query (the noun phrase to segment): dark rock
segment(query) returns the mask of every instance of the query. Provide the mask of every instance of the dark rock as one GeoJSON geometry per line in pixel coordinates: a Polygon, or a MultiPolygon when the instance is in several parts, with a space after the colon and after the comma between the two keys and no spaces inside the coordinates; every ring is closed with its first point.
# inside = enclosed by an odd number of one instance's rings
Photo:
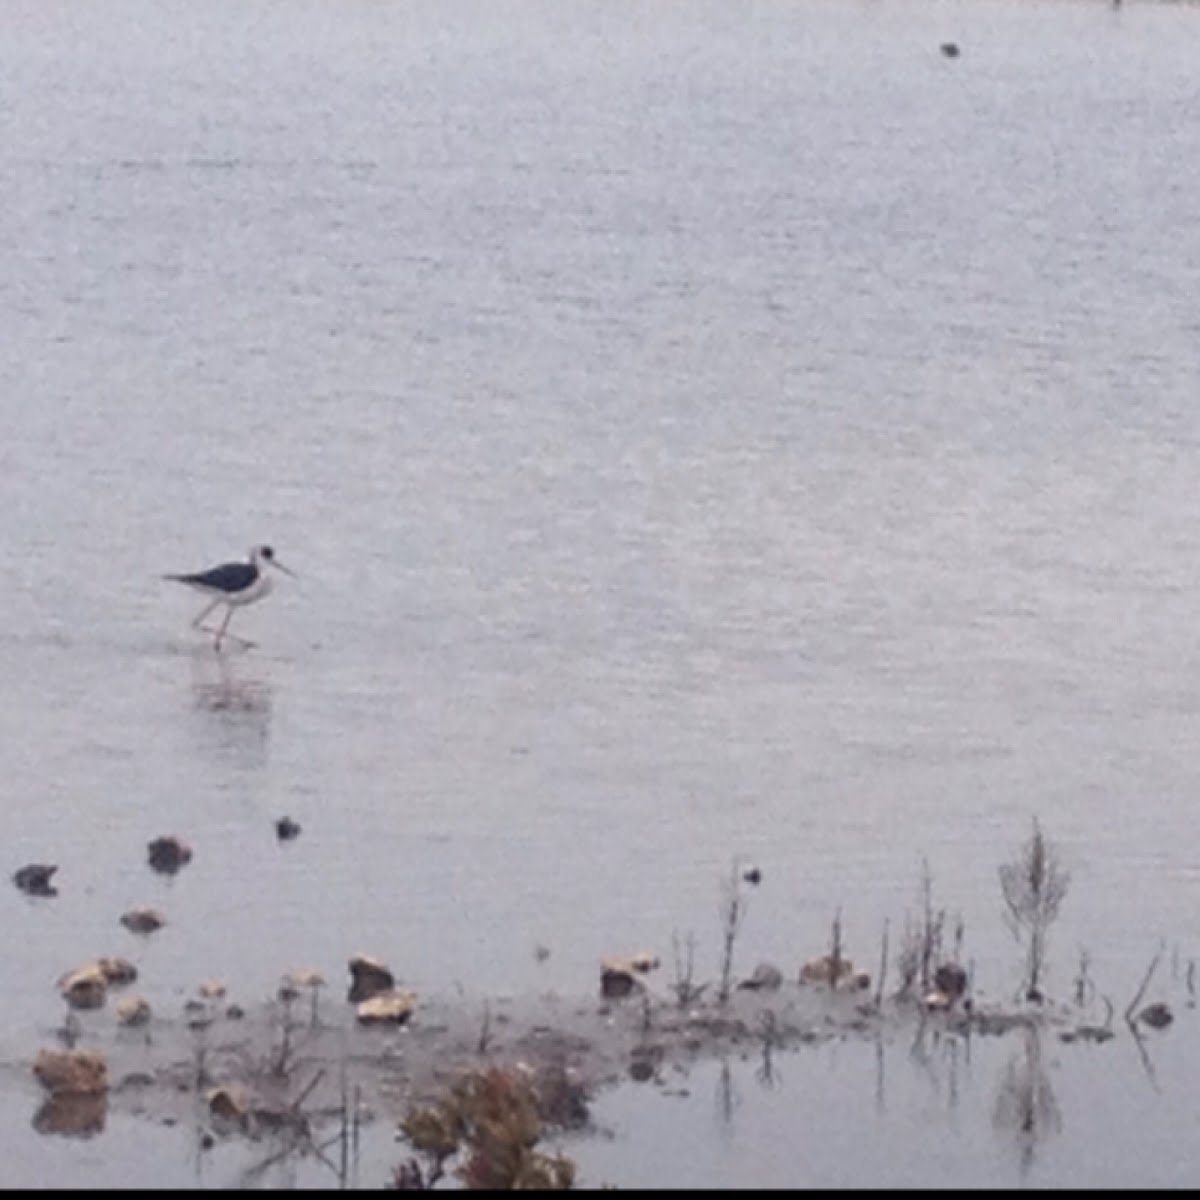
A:
{"type": "Polygon", "coordinates": [[[391,991],[395,985],[394,974],[381,960],[365,955],[357,955],[350,959],[348,965],[352,978],[352,982],[348,994],[348,1000],[353,1003],[360,1003],[373,997],[391,991]]]}
{"type": "Polygon", "coordinates": [[[276,821],[275,826],[278,841],[288,841],[297,837],[301,831],[301,825],[289,817],[285,816],[276,821]]]}
{"type": "Polygon", "coordinates": [[[161,928],[166,922],[165,917],[155,909],[149,908],[136,908],[128,911],[120,917],[120,923],[132,932],[144,935],[151,933],[161,928]]]}
{"type": "Polygon", "coordinates": [[[166,874],[174,874],[192,858],[192,849],[186,842],[173,835],[158,838],[148,843],[148,860],[151,867],[158,872],[166,874]]]}
{"type": "Polygon", "coordinates": [[[740,982],[738,986],[743,989],[773,991],[781,987],[783,982],[783,973],[771,963],[760,963],[754,970],[750,977],[740,982]]]}
{"type": "Polygon", "coordinates": [[[58,894],[51,881],[58,865],[42,864],[30,864],[17,870],[13,876],[13,881],[18,888],[28,894],[38,896],[53,896],[58,894]]]}
{"type": "Polygon", "coordinates": [[[1168,1005],[1162,1002],[1157,1002],[1149,1005],[1138,1013],[1138,1020],[1154,1028],[1161,1029],[1173,1023],[1174,1017],[1168,1005]]]}
{"type": "Polygon", "coordinates": [[[934,987],[952,1001],[959,998],[965,993],[968,982],[968,978],[966,970],[958,964],[953,962],[946,962],[937,968],[934,974],[934,987]]]}

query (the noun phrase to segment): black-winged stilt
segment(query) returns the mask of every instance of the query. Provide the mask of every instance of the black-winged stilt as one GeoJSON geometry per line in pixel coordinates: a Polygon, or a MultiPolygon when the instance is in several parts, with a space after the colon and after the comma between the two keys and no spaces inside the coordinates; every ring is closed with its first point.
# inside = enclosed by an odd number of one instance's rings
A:
{"type": "MultiPolygon", "coordinates": [[[[295,578],[294,573],[277,560],[271,546],[261,545],[251,549],[248,562],[226,563],[198,573],[164,575],[164,579],[181,582],[210,597],[211,601],[192,623],[191,627],[215,634],[214,648],[219,650],[235,608],[250,604],[266,596],[272,588],[272,581],[263,567],[271,566],[295,578]],[[225,617],[219,629],[213,629],[201,623],[220,603],[227,606],[225,617]]],[[[255,644],[234,635],[227,635],[247,647],[255,644]]]]}

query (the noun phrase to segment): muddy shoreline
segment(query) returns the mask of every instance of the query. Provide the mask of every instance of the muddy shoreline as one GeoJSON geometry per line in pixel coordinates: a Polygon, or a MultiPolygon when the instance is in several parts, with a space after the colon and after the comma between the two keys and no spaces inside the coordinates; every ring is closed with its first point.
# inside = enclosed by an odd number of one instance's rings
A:
{"type": "MultiPolygon", "coordinates": [[[[623,998],[548,996],[470,1000],[457,996],[420,998],[410,1019],[400,1026],[362,1027],[343,996],[324,994],[245,1007],[222,1000],[206,1012],[186,1011],[178,1018],[156,1017],[140,1028],[120,1028],[111,1012],[86,1013],[71,1044],[103,1053],[108,1067],[108,1090],[95,1097],[54,1097],[37,1088],[37,1111],[30,1116],[40,1133],[82,1137],[100,1134],[109,1114],[125,1114],[159,1125],[192,1124],[204,1145],[230,1137],[257,1139],[281,1133],[311,1145],[347,1143],[368,1125],[393,1130],[414,1104],[432,1101],[463,1073],[494,1066],[523,1071],[546,1084],[548,1127],[586,1129],[589,1100],[600,1090],[630,1081],[686,1097],[688,1071],[701,1060],[753,1060],[838,1038],[893,1039],[929,1031],[957,1037],[1000,1036],[1021,1029],[1044,1029],[1064,1042],[1109,1040],[1113,1030],[1083,1021],[1078,1009],[1046,1002],[1003,1008],[971,1003],[936,1012],[911,999],[884,999],[882,1003],[861,991],[785,982],[771,990],[737,988],[726,998],[688,1003],[641,986],[623,998]]],[[[31,1057],[7,1063],[5,1073],[33,1084],[31,1057]]],[[[39,1044],[62,1050],[64,1029],[39,1044]]]]}

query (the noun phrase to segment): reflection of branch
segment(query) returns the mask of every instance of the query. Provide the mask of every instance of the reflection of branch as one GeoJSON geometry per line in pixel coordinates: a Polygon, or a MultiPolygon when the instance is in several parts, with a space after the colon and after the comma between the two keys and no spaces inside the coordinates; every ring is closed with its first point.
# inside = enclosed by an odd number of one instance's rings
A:
{"type": "Polygon", "coordinates": [[[885,917],[882,937],[881,958],[875,1001],[877,1009],[882,1007],[884,991],[884,985],[888,963],[889,939],[889,923],[885,917]]]}
{"type": "Polygon", "coordinates": [[[773,1049],[778,1043],[778,1025],[774,1010],[768,1010],[761,1018],[762,1042],[762,1060],[754,1075],[760,1084],[771,1090],[779,1086],[780,1077],[772,1057],[773,1049]]]}
{"type": "Polygon", "coordinates": [[[718,1096],[719,1114],[723,1124],[727,1126],[732,1126],[734,1108],[736,1103],[733,1086],[732,1076],[728,1059],[722,1059],[718,1082],[718,1096]]]}
{"type": "Polygon", "coordinates": [[[1132,1026],[1133,1022],[1132,1015],[1143,997],[1162,955],[1164,946],[1161,944],[1149,966],[1138,990],[1126,1010],[1124,1015],[1127,1022],[1132,1026]]]}
{"type": "Polygon", "coordinates": [[[1129,1027],[1144,1070],[1151,1085],[1156,1092],[1160,1091],[1158,1081],[1142,1035],[1134,1021],[1129,1021],[1129,1027]]]}
{"type": "Polygon", "coordinates": [[[885,1087],[885,1058],[882,1033],[878,1033],[875,1039],[876,1063],[876,1101],[877,1111],[881,1114],[886,1114],[885,1087]]]}
{"type": "Polygon", "coordinates": [[[1010,1128],[1016,1136],[1021,1169],[1023,1176],[1031,1168],[1039,1141],[1062,1128],[1062,1118],[1048,1077],[1042,1066],[1039,1030],[1030,1026],[1025,1032],[1023,1053],[1019,1053],[1009,1062],[1001,1079],[995,1103],[994,1121],[997,1126],[1010,1128]]]}

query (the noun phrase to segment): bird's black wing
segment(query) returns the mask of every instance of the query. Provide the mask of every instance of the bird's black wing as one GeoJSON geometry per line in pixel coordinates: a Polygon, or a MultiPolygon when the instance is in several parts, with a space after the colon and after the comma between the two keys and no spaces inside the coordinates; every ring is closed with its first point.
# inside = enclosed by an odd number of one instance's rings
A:
{"type": "Polygon", "coordinates": [[[205,587],[228,593],[235,593],[243,590],[253,584],[258,575],[258,567],[248,563],[228,563],[200,573],[172,575],[166,578],[185,583],[205,587]]]}

